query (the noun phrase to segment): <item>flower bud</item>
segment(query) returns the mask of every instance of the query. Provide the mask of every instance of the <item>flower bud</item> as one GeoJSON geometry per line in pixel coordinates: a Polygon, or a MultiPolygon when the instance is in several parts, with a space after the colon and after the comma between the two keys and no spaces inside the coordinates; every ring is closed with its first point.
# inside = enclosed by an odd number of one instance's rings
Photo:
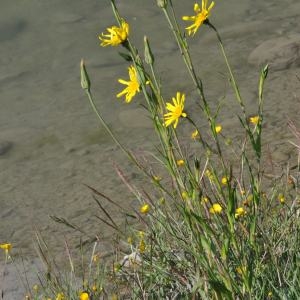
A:
{"type": "Polygon", "coordinates": [[[90,82],[85,66],[83,59],[82,58],[80,65],[81,81],[81,85],[82,89],[89,91],[90,89],[90,82]]]}
{"type": "Polygon", "coordinates": [[[166,8],[167,6],[167,4],[168,0],[157,0],[157,3],[158,7],[162,8],[166,8]]]}
{"type": "Polygon", "coordinates": [[[150,47],[149,42],[146,36],[144,36],[144,54],[145,62],[148,64],[153,65],[154,61],[154,57],[153,55],[150,47]]]}

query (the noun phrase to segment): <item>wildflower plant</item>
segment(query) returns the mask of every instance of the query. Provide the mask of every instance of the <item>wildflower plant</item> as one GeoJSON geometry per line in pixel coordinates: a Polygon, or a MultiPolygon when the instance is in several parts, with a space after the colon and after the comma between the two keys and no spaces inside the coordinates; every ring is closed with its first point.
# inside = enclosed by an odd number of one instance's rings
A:
{"type": "Polygon", "coordinates": [[[249,119],[246,105],[227,57],[224,45],[217,29],[210,20],[212,12],[217,13],[217,4],[204,0],[194,5],[195,16],[182,16],[183,21],[193,22],[187,28],[181,28],[177,19],[172,0],[157,0],[157,4],[171,30],[191,80],[190,87],[196,90],[197,96],[192,97],[175,89],[171,101],[165,99],[156,69],[156,62],[149,39],[144,37],[144,51],[139,51],[132,43],[129,36],[130,24],[126,23],[120,14],[114,0],[110,1],[118,25],[107,29],[108,33],[100,35],[101,46],[119,46],[127,51],[122,56],[129,62],[129,81],[119,79],[120,83],[127,86],[117,97],[125,96],[125,100],[129,105],[133,98],[141,99],[139,92],[144,96],[143,104],[152,120],[159,141],[158,152],[152,155],[163,171],[159,180],[154,180],[159,172],[144,165],[133,151],[125,148],[111,130],[99,112],[92,97],[90,81],[85,64],[81,61],[81,83],[97,116],[104,127],[127,156],[144,174],[151,192],[134,188],[120,175],[140,203],[135,209],[135,217],[141,224],[135,224],[123,237],[128,246],[125,260],[116,259],[113,270],[113,276],[117,285],[113,292],[134,299],[266,299],[272,295],[277,298],[296,299],[300,297],[299,266],[299,193],[299,174],[293,175],[293,188],[288,191],[280,181],[269,181],[264,175],[264,165],[262,136],[264,116],[263,112],[264,86],[268,73],[268,65],[262,69],[259,77],[256,115],[249,119]],[[220,122],[222,109],[213,110],[212,100],[207,98],[202,80],[196,70],[189,47],[189,38],[195,39],[201,34],[200,27],[205,27],[214,33],[227,69],[228,78],[233,90],[240,113],[237,117],[245,138],[237,144],[229,144],[225,136],[226,128],[220,122]],[[183,151],[186,141],[179,130],[180,126],[188,126],[193,135],[189,142],[197,145],[197,151],[190,153],[183,151]],[[199,120],[192,119],[185,102],[194,102],[200,110],[199,117],[206,122],[206,127],[199,128],[199,120]],[[144,229],[142,236],[134,234],[135,227],[144,229]],[[228,154],[229,147],[235,158],[228,154]]]}

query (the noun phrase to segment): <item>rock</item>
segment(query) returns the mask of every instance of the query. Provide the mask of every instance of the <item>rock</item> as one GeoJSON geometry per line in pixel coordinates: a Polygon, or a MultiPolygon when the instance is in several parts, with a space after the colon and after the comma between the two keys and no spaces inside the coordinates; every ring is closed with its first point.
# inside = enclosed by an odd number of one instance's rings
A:
{"type": "Polygon", "coordinates": [[[4,155],[12,148],[13,144],[12,142],[7,141],[4,141],[0,142],[0,156],[4,155]]]}
{"type": "Polygon", "coordinates": [[[13,39],[18,35],[27,27],[27,23],[23,20],[16,20],[6,23],[0,22],[0,42],[2,42],[13,39]]]}
{"type": "Polygon", "coordinates": [[[295,34],[289,36],[281,37],[268,40],[264,42],[252,51],[248,58],[248,62],[257,66],[261,66],[268,63],[271,70],[282,70],[287,69],[292,67],[296,67],[300,66],[300,35],[295,34]]]}

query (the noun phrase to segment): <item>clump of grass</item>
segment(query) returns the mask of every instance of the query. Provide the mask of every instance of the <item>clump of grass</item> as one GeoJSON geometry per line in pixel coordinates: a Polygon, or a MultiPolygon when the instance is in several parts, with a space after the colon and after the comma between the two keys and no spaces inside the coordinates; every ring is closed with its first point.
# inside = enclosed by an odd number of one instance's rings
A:
{"type": "MultiPolygon", "coordinates": [[[[103,46],[123,46],[126,52],[121,55],[129,62],[129,80],[118,79],[126,88],[116,96],[125,96],[125,102],[130,103],[138,92],[142,92],[145,99],[144,105],[149,112],[160,143],[154,158],[163,170],[161,178],[157,175],[158,171],[143,165],[135,155],[121,144],[109,129],[112,136],[127,155],[141,170],[152,184],[151,191],[138,190],[122,177],[141,205],[136,214],[144,231],[132,229],[129,240],[131,254],[126,256],[126,264],[120,265],[115,275],[130,286],[130,299],[265,299],[269,298],[296,299],[300,297],[299,282],[299,192],[299,164],[295,173],[290,170],[278,178],[271,180],[265,174],[265,165],[263,149],[263,91],[268,72],[268,65],[262,69],[259,77],[256,115],[248,117],[247,108],[228,60],[222,40],[216,28],[209,19],[215,3],[202,0],[202,8],[196,3],[194,7],[195,16],[184,16],[182,20],[193,22],[186,28],[188,35],[195,39],[204,25],[214,32],[228,71],[228,78],[236,97],[236,104],[241,110],[237,117],[244,132],[244,139],[236,143],[228,143],[229,139],[223,135],[221,120],[222,108],[218,104],[213,106],[206,96],[202,80],[197,73],[188,45],[189,39],[180,28],[171,0],[157,2],[173,34],[191,79],[191,88],[197,91],[198,99],[189,99],[182,91],[175,91],[171,101],[166,101],[156,72],[155,61],[148,37],[144,39],[144,60],[129,38],[130,27],[120,14],[113,0],[112,6],[118,25],[107,29],[110,34],[99,36],[103,46]],[[192,137],[197,145],[195,152],[184,152],[185,137],[176,128],[185,125],[191,128],[192,137]],[[185,107],[186,101],[196,101],[200,117],[208,123],[199,129],[199,120],[192,119],[185,107]]],[[[102,124],[108,127],[95,106],[90,90],[90,83],[85,66],[82,61],[82,86],[102,124]]]]}

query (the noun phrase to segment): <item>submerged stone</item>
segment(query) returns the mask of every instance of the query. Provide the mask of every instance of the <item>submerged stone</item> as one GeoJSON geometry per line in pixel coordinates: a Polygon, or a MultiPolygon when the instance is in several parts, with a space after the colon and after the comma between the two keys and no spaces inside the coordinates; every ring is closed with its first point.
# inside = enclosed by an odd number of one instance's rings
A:
{"type": "Polygon", "coordinates": [[[287,36],[271,39],[264,42],[254,49],[249,56],[248,61],[251,64],[258,66],[269,64],[271,70],[283,70],[294,67],[300,67],[300,34],[295,34],[293,35],[287,36]]]}
{"type": "Polygon", "coordinates": [[[5,154],[12,148],[13,144],[12,142],[6,141],[0,141],[0,156],[1,156],[5,154]]]}

